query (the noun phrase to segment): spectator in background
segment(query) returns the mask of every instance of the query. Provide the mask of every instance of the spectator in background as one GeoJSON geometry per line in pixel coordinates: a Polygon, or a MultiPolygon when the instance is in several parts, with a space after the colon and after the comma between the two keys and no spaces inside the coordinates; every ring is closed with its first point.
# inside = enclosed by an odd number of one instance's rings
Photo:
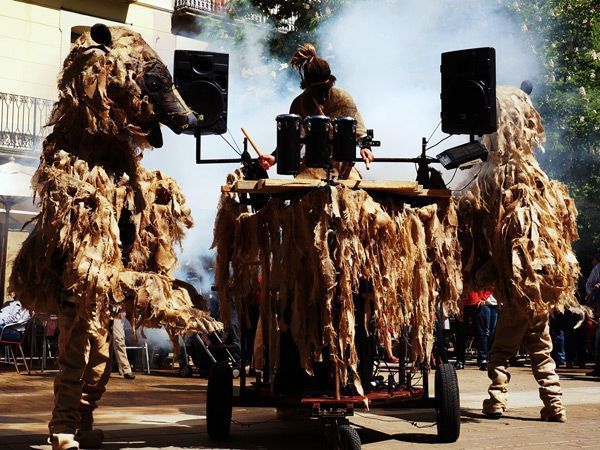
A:
{"type": "Polygon", "coordinates": [[[593,268],[586,284],[587,304],[593,311],[594,319],[597,325],[594,343],[594,369],[586,375],[600,377],[600,325],[597,324],[600,322],[600,254],[596,254],[592,259],[593,268]]]}
{"type": "Polygon", "coordinates": [[[31,316],[28,310],[24,308],[19,300],[13,300],[4,304],[0,310],[0,339],[7,341],[19,341],[26,328],[26,324],[24,323],[15,327],[5,327],[8,325],[29,320],[31,316]]]}
{"type": "Polygon", "coordinates": [[[487,370],[487,365],[489,352],[493,338],[498,316],[497,307],[498,309],[498,303],[492,294],[492,290],[481,290],[481,298],[478,305],[479,342],[478,349],[478,354],[480,366],[480,370],[484,371],[487,370]]]}
{"type": "Polygon", "coordinates": [[[456,324],[456,370],[464,369],[466,358],[466,346],[469,333],[469,330],[475,330],[473,333],[476,337],[479,331],[474,329],[478,328],[477,311],[478,297],[474,295],[474,292],[471,292],[461,298],[460,302],[462,317],[457,319],[456,324]]]}
{"type": "Polygon", "coordinates": [[[462,320],[457,321],[457,353],[456,369],[464,369],[466,350],[466,345],[469,327],[473,330],[478,352],[478,363],[480,366],[480,370],[487,370],[488,355],[491,342],[497,320],[497,301],[493,296],[491,290],[482,289],[472,291],[462,298],[462,320]]]}
{"type": "Polygon", "coordinates": [[[551,354],[556,363],[557,367],[564,365],[568,368],[572,368],[576,365],[581,368],[585,367],[587,356],[585,346],[585,326],[580,326],[575,328],[582,319],[580,315],[566,309],[564,312],[554,312],[550,319],[550,332],[553,344],[553,349],[551,354]]]}
{"type": "Polygon", "coordinates": [[[134,380],[136,376],[132,373],[132,369],[128,359],[125,340],[125,332],[123,322],[125,313],[121,313],[120,317],[115,318],[113,321],[112,331],[113,335],[113,347],[115,358],[117,362],[119,372],[123,377],[125,379],[134,380]]]}

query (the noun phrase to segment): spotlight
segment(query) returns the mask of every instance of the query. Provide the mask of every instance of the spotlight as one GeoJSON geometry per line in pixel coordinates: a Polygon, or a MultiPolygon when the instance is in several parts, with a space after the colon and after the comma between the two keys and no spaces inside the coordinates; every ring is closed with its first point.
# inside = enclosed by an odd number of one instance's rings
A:
{"type": "Polygon", "coordinates": [[[443,165],[445,169],[464,168],[487,160],[488,152],[486,148],[478,141],[474,141],[455,147],[449,149],[437,155],[439,162],[443,165]]]}

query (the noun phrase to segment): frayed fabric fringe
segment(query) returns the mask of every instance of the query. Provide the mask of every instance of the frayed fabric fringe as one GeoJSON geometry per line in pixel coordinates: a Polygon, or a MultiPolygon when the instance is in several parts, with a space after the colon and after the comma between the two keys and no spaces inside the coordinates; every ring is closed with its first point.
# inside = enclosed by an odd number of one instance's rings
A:
{"type": "Polygon", "coordinates": [[[213,245],[217,251],[216,278],[222,317],[226,324],[231,320],[231,308],[233,304],[243,320],[250,318],[250,304],[258,297],[262,327],[267,327],[269,367],[276,370],[279,360],[279,334],[290,331],[299,352],[301,367],[309,374],[313,374],[313,362],[323,360],[325,352],[338,363],[340,379],[363,392],[357,371],[358,361],[355,343],[355,323],[366,328],[370,317],[374,319],[376,334],[381,344],[389,331],[411,326],[413,356],[420,360],[431,351],[437,303],[441,302],[447,313],[457,313],[457,301],[462,289],[460,251],[457,239],[457,219],[452,198],[419,209],[391,200],[379,204],[365,191],[333,186],[309,193],[288,205],[274,197],[257,213],[252,213],[228,194],[223,195],[215,224],[213,245]],[[355,317],[356,301],[365,301],[364,316],[355,317]],[[365,282],[372,286],[372,293],[362,297],[357,295],[365,282]]]}

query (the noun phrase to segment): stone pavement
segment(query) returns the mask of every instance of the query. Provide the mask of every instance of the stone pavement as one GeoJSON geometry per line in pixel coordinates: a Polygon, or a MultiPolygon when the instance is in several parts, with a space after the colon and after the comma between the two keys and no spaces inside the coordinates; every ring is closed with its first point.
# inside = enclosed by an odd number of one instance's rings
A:
{"type": "MultiPolygon", "coordinates": [[[[492,421],[480,415],[480,407],[488,383],[486,374],[473,367],[459,371],[462,413],[461,437],[456,444],[437,444],[433,412],[418,410],[386,410],[358,411],[352,421],[357,427],[365,449],[428,448],[434,447],[457,448],[522,448],[547,450],[557,448],[600,448],[600,382],[585,376],[583,370],[565,370],[560,373],[569,420],[566,424],[546,423],[539,421],[540,402],[537,395],[537,387],[529,368],[514,368],[511,386],[510,408],[505,417],[492,421]]],[[[106,394],[96,415],[98,426],[105,430],[106,440],[103,449],[157,449],[166,450],[216,448],[257,449],[320,449],[326,447],[317,423],[310,420],[278,420],[275,411],[269,408],[235,408],[231,438],[225,442],[211,442],[206,435],[204,409],[206,380],[198,378],[183,378],[167,373],[154,372],[150,375],[139,374],[133,382],[113,375],[106,394]]],[[[4,368],[0,375],[0,450],[27,449],[50,450],[45,442],[46,426],[52,405],[52,382],[54,373],[19,375],[4,368]]]]}

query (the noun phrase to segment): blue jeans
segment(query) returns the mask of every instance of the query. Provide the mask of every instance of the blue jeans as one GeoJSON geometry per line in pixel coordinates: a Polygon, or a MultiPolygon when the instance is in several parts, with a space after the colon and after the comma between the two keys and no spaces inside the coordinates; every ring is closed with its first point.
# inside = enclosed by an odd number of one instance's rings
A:
{"type": "Polygon", "coordinates": [[[560,313],[554,313],[550,319],[550,332],[553,345],[553,349],[551,355],[557,365],[563,365],[566,363],[565,342],[565,331],[567,327],[567,320],[564,314],[560,313]]]}
{"type": "Polygon", "coordinates": [[[0,323],[0,330],[2,330],[1,337],[2,335],[2,340],[8,341],[12,341],[16,342],[20,341],[22,334],[18,331],[12,328],[9,328],[3,329],[4,325],[0,323]]]}
{"type": "Polygon", "coordinates": [[[479,333],[478,350],[478,358],[480,363],[487,362],[488,360],[488,353],[491,347],[491,342],[495,329],[498,315],[496,306],[484,305],[478,307],[478,329],[479,333]]]}

